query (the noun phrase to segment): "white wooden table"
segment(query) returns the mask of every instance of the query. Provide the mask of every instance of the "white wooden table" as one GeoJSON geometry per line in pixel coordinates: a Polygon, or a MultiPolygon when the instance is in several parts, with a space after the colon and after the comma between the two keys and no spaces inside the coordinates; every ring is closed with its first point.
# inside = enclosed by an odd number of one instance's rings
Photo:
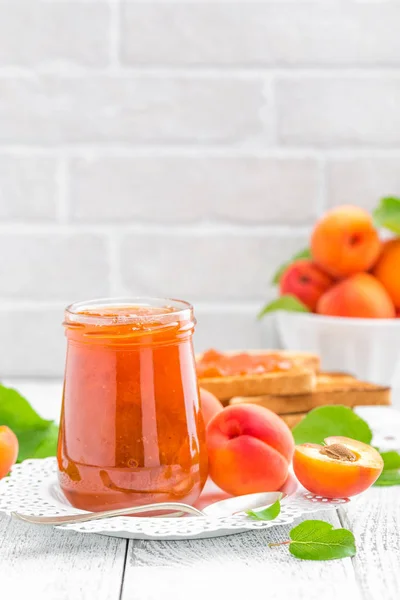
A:
{"type": "MultiPolygon", "coordinates": [[[[133,541],[30,526],[0,515],[0,598],[7,600],[191,600],[247,600],[252,598],[294,600],[400,600],[400,487],[372,489],[353,503],[340,509],[339,513],[326,512],[315,517],[328,520],[337,527],[344,526],[352,530],[356,538],[358,550],[356,558],[327,562],[301,561],[291,556],[286,546],[270,549],[267,542],[286,540],[291,526],[282,526],[263,532],[252,532],[207,540],[172,542],[153,542],[133,541]]],[[[57,418],[60,404],[60,384],[45,384],[25,383],[17,386],[46,418],[57,418]]],[[[393,441],[382,438],[398,436],[400,431],[400,412],[390,409],[360,409],[364,417],[377,426],[379,442],[391,446],[393,441]]]]}

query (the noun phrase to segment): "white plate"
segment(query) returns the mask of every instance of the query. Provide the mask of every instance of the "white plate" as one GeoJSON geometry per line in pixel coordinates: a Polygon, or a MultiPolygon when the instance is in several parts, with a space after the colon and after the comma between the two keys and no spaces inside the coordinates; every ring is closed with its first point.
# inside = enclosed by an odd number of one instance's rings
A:
{"type": "MultiPolygon", "coordinates": [[[[287,496],[281,503],[281,513],[275,520],[267,522],[252,520],[243,513],[234,515],[218,516],[173,518],[147,517],[117,517],[77,524],[57,526],[62,529],[133,539],[147,539],[178,540],[217,537],[258,529],[263,529],[289,523],[307,513],[335,508],[350,500],[338,499],[331,500],[313,495],[296,485],[292,478],[286,487],[287,496]]],[[[62,493],[57,481],[57,464],[55,458],[28,460],[12,468],[11,476],[0,481],[0,511],[9,514],[14,511],[39,516],[47,516],[81,514],[85,512],[72,507],[62,493]]],[[[213,501],[229,497],[210,483],[206,487],[197,505],[201,508],[213,501]]]]}

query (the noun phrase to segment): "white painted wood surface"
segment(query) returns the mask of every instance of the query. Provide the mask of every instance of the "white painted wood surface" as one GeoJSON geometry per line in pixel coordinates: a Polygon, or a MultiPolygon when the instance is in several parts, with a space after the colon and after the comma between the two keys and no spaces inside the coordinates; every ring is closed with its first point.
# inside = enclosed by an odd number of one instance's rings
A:
{"type": "MultiPolygon", "coordinates": [[[[300,561],[289,554],[287,546],[269,548],[267,543],[288,540],[292,525],[269,530],[242,534],[221,538],[179,542],[130,542],[123,587],[122,600],[158,600],[162,598],[178,600],[209,600],[220,599],[239,600],[254,598],[302,600],[349,598],[362,600],[351,559],[327,562],[300,561]]],[[[341,526],[338,517],[333,513],[323,513],[324,520],[330,520],[337,528],[341,526]]]]}
{"type": "MultiPolygon", "coordinates": [[[[343,507],[338,515],[334,512],[315,515],[340,527],[341,523],[353,531],[357,541],[358,555],[353,559],[325,562],[301,561],[291,556],[286,546],[269,549],[268,542],[286,540],[291,526],[282,526],[271,530],[241,534],[217,539],[176,542],[139,542],[39,528],[16,522],[5,516],[0,516],[0,597],[15,599],[46,600],[206,600],[240,600],[256,597],[271,600],[348,600],[400,600],[400,487],[389,488],[374,488],[350,505],[343,507]]],[[[17,385],[42,415],[48,418],[57,418],[60,404],[61,385],[58,381],[51,384],[24,382],[17,385]]],[[[368,409],[359,410],[372,425],[377,424],[379,441],[391,446],[399,435],[400,413],[390,409],[368,409]]]]}
{"type": "Polygon", "coordinates": [[[18,600],[119,600],[124,568],[127,541],[121,539],[67,532],[50,528],[37,528],[21,522],[17,522],[4,515],[0,515],[0,597],[18,600]]]}
{"type": "Polygon", "coordinates": [[[400,600],[400,486],[384,488],[373,488],[360,497],[357,502],[339,511],[339,516],[344,526],[353,532],[357,541],[357,555],[352,559],[359,585],[366,600],[400,600]]]}

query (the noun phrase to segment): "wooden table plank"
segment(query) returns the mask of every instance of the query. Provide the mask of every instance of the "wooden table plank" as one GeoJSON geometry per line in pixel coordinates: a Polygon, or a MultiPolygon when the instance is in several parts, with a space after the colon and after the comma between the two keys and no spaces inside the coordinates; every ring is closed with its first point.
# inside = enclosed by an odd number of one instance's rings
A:
{"type": "MultiPolygon", "coordinates": [[[[269,548],[267,543],[286,540],[293,525],[276,527],[267,531],[260,531],[204,540],[164,542],[160,541],[130,541],[121,600],[185,600],[189,597],[193,600],[221,598],[236,600],[253,597],[264,597],[270,600],[294,599],[299,600],[336,600],[342,598],[362,599],[350,559],[325,562],[301,561],[290,555],[287,547],[269,548]]],[[[322,518],[331,522],[337,527],[342,526],[334,511],[314,514],[308,518],[322,518]]]]}
{"type": "Polygon", "coordinates": [[[74,532],[38,527],[15,521],[4,515],[0,515],[0,553],[1,597],[8,598],[26,598],[46,600],[119,600],[126,554],[127,540],[95,535],[84,535],[74,532]]]}
{"type": "Polygon", "coordinates": [[[340,515],[343,526],[353,531],[357,542],[357,554],[353,560],[356,575],[366,600],[375,600],[380,597],[389,600],[399,600],[400,594],[400,487],[373,488],[367,492],[353,503],[340,509],[340,515]]]}

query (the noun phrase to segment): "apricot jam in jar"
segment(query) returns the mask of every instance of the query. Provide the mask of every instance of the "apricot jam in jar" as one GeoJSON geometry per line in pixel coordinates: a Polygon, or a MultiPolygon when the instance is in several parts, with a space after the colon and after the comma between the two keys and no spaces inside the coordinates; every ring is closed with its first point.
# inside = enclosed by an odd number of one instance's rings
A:
{"type": "Polygon", "coordinates": [[[133,299],[106,299],[75,304],[66,308],[64,325],[67,339],[67,353],[58,450],[59,481],[64,494],[73,506],[86,510],[95,511],[168,501],[180,501],[191,504],[199,497],[207,476],[207,457],[204,425],[199,406],[199,396],[192,339],[195,323],[192,306],[184,301],[167,299],[137,298],[133,299]]]}

